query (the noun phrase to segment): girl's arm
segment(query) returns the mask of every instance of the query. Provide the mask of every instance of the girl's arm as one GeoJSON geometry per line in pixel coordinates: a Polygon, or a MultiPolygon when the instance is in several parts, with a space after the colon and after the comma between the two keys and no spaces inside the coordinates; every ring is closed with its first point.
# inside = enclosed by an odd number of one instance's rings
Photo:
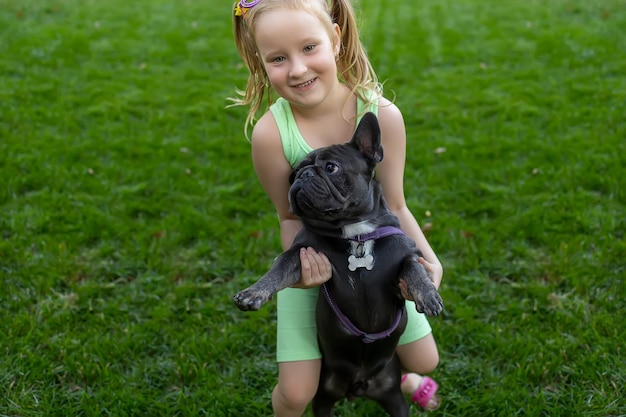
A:
{"type": "Polygon", "coordinates": [[[422,263],[429,272],[434,285],[438,289],[441,283],[443,275],[443,268],[435,253],[428,242],[421,228],[413,215],[407,207],[403,187],[406,152],[406,132],[403,117],[397,106],[382,97],[379,103],[379,117],[384,155],[383,161],[378,165],[376,175],[382,186],[385,198],[390,209],[399,219],[403,231],[416,242],[417,247],[422,251],[424,259],[422,263]]]}
{"type": "MultiPolygon", "coordinates": [[[[252,156],[254,168],[261,184],[275,207],[279,218],[281,235],[281,242],[283,251],[290,247],[302,225],[299,219],[289,213],[288,193],[290,186],[288,179],[292,169],[284,155],[278,129],[271,113],[266,113],[255,125],[252,135],[252,156]]],[[[330,279],[332,272],[331,264],[325,255],[317,252],[311,248],[302,248],[300,252],[301,268],[301,282],[295,287],[304,288],[316,287],[330,279]]]]}

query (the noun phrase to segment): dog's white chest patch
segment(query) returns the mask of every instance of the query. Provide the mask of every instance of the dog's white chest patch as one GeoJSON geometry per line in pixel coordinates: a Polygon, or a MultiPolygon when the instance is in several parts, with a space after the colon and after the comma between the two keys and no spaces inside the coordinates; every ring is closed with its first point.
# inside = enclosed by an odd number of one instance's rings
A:
{"type": "MultiPolygon", "coordinates": [[[[374,240],[369,240],[365,241],[351,241],[348,259],[348,269],[351,271],[355,271],[359,268],[364,268],[368,270],[372,270],[374,265],[374,258],[373,254],[374,240]]],[[[352,225],[344,226],[343,234],[345,238],[354,238],[360,235],[371,233],[376,227],[366,222],[362,222],[352,225]]]]}

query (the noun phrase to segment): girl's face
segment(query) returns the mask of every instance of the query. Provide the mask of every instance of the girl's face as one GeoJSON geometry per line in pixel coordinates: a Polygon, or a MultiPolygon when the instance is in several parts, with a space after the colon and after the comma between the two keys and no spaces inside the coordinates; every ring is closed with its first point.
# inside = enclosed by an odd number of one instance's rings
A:
{"type": "Polygon", "coordinates": [[[340,35],[338,26],[334,24],[334,31],[331,39],[325,27],[317,17],[304,11],[285,9],[277,9],[265,13],[256,19],[254,33],[259,54],[271,84],[279,95],[296,106],[311,107],[321,103],[338,84],[335,56],[338,51],[340,35]]]}

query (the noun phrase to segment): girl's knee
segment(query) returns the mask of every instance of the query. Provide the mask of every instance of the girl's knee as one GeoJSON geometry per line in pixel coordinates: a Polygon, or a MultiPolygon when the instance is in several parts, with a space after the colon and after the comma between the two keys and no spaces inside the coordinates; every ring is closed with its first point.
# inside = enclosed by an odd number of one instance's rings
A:
{"type": "Polygon", "coordinates": [[[439,362],[438,358],[434,358],[430,357],[427,358],[421,357],[402,362],[402,367],[408,371],[417,373],[421,375],[429,373],[433,371],[437,368],[439,362]]]}
{"type": "Polygon", "coordinates": [[[402,366],[405,370],[421,374],[425,374],[433,371],[439,365],[439,355],[437,346],[432,335],[429,335],[424,338],[404,345],[398,346],[397,351],[402,366]]]}
{"type": "Polygon", "coordinates": [[[282,384],[277,385],[275,394],[279,394],[279,401],[285,406],[291,409],[303,409],[311,402],[317,391],[317,385],[313,389],[310,384],[282,384]]]}
{"type": "Polygon", "coordinates": [[[436,349],[429,353],[419,360],[419,366],[421,369],[417,370],[422,373],[429,373],[435,370],[439,363],[439,355],[436,349]]]}
{"type": "Polygon", "coordinates": [[[320,374],[321,360],[309,360],[311,361],[289,362],[285,362],[279,363],[279,380],[274,392],[274,401],[280,402],[284,407],[295,410],[304,409],[312,400],[316,393],[320,374]]]}

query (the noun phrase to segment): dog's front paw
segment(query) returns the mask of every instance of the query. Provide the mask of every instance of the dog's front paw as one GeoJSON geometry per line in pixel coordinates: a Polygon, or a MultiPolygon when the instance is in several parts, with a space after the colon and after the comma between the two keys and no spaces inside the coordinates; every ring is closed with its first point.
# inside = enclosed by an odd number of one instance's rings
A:
{"type": "Polygon", "coordinates": [[[243,311],[255,311],[260,309],[263,304],[272,299],[272,294],[270,291],[256,290],[249,288],[244,290],[243,290],[236,294],[233,299],[238,308],[243,311]]]}
{"type": "Polygon", "coordinates": [[[424,314],[428,316],[437,316],[442,312],[443,308],[443,301],[440,295],[437,291],[434,286],[427,291],[420,291],[415,294],[413,298],[415,302],[416,308],[417,311],[424,314]]]}

